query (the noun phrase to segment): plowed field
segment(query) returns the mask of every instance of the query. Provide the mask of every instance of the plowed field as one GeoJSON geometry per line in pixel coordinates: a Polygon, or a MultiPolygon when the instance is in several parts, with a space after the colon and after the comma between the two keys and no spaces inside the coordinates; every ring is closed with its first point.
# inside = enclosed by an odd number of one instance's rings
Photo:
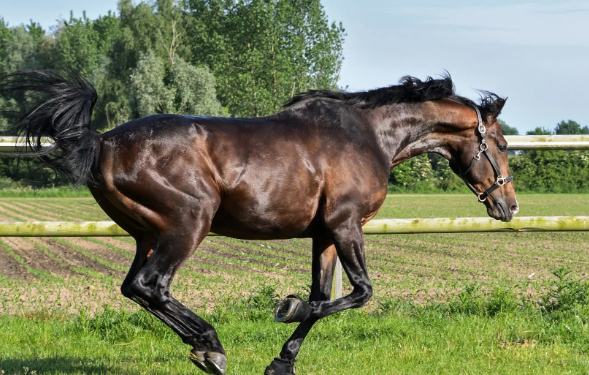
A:
{"type": "MultiPolygon", "coordinates": [[[[568,268],[577,278],[586,278],[589,267],[589,233],[549,233],[446,234],[370,236],[365,241],[370,274],[375,287],[375,302],[384,297],[399,295],[419,301],[440,300],[460,290],[467,283],[479,283],[484,290],[500,285],[507,285],[524,293],[535,293],[558,267],[568,268]]],[[[24,313],[38,309],[55,308],[75,313],[82,308],[92,313],[107,304],[115,308],[121,307],[134,308],[133,304],[125,300],[118,290],[133,257],[135,245],[131,238],[0,238],[0,314],[24,313]]],[[[218,302],[246,295],[268,284],[277,286],[280,293],[304,293],[310,283],[310,240],[302,239],[279,241],[248,241],[219,237],[208,237],[180,271],[173,286],[173,293],[190,307],[208,309],[218,302]]],[[[92,199],[49,199],[0,199],[0,221],[81,221],[110,220],[92,199]]],[[[485,211],[471,195],[430,196],[390,196],[378,217],[418,217],[485,216],[485,211]]],[[[523,215],[589,215],[589,195],[524,195],[519,197],[523,215]]]]}

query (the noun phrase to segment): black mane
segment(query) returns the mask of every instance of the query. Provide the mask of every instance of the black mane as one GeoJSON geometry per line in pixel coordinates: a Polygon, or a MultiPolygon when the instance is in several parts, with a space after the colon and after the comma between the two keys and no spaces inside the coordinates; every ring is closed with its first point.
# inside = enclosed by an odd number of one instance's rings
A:
{"type": "Polygon", "coordinates": [[[413,103],[446,99],[450,99],[471,107],[478,106],[484,119],[488,115],[498,116],[506,100],[491,92],[479,90],[480,100],[478,104],[467,98],[456,95],[454,84],[448,72],[438,79],[429,77],[424,81],[411,76],[405,76],[400,79],[399,84],[367,91],[351,92],[332,90],[312,90],[296,95],[283,106],[289,107],[297,103],[310,99],[330,99],[342,102],[346,104],[364,109],[373,109],[381,106],[400,103],[413,103]]]}

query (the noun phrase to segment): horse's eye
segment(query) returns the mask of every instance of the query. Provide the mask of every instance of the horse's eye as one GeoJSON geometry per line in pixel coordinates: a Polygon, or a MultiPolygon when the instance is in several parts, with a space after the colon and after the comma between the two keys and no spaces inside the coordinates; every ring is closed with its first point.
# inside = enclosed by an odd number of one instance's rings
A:
{"type": "Polygon", "coordinates": [[[499,151],[503,153],[507,151],[507,145],[499,145],[498,147],[499,151]]]}

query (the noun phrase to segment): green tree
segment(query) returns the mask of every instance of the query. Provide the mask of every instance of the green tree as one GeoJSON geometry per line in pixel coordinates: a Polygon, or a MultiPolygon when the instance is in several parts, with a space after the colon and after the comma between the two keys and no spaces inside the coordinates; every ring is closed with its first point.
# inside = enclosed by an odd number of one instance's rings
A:
{"type": "Polygon", "coordinates": [[[519,131],[514,127],[512,127],[506,124],[503,120],[499,119],[498,120],[498,121],[501,127],[503,135],[519,135],[519,131]]]}
{"type": "MultiPolygon", "coordinates": [[[[510,160],[510,166],[516,181],[516,185],[519,190],[541,191],[557,193],[589,191],[589,153],[582,151],[537,151],[533,150],[522,152],[510,160]]],[[[575,121],[567,120],[557,124],[554,133],[559,134],[582,134],[585,130],[575,121]]],[[[529,135],[550,135],[554,132],[544,128],[538,127],[526,133],[529,135]]]]}
{"type": "Polygon", "coordinates": [[[8,27],[8,25],[2,17],[0,17],[0,74],[4,73],[5,46],[5,45],[7,41],[10,37],[10,30],[8,27]]]}
{"type": "Polygon", "coordinates": [[[167,113],[213,115],[218,115],[222,113],[220,104],[216,98],[214,77],[207,68],[197,68],[176,57],[170,71],[166,72],[165,63],[152,52],[150,52],[141,56],[136,69],[131,76],[131,90],[136,108],[140,116],[145,116],[157,113],[167,113]]]}
{"type": "Polygon", "coordinates": [[[8,29],[7,37],[3,37],[1,62],[2,61],[3,74],[22,69],[31,69],[40,68],[40,62],[38,59],[38,45],[32,35],[28,33],[26,27],[22,25],[8,29]]]}
{"type": "Polygon", "coordinates": [[[176,58],[176,61],[171,70],[171,75],[170,80],[175,92],[174,113],[211,116],[222,116],[227,115],[226,109],[221,107],[220,103],[217,99],[215,78],[211,71],[206,67],[196,67],[189,64],[180,58],[176,58]]]}
{"type": "Polygon", "coordinates": [[[550,135],[553,133],[548,129],[543,128],[539,127],[537,127],[533,130],[529,131],[526,132],[527,135],[550,135]]]}
{"type": "Polygon", "coordinates": [[[393,185],[407,189],[413,189],[417,187],[429,186],[433,187],[434,179],[435,179],[433,169],[426,153],[412,158],[396,166],[391,172],[389,178],[389,182],[393,185]]]}
{"type": "Polygon", "coordinates": [[[162,113],[169,112],[173,107],[174,91],[170,88],[166,87],[164,80],[166,74],[164,65],[160,59],[152,52],[148,52],[139,59],[138,63],[131,76],[131,91],[136,101],[137,111],[141,117],[157,113],[162,113]]]}
{"type": "Polygon", "coordinates": [[[196,65],[204,64],[210,67],[217,78],[219,98],[233,116],[264,116],[278,111],[283,103],[295,93],[314,88],[336,88],[342,60],[343,26],[329,23],[319,0],[186,0],[187,23],[186,36],[189,53],[186,59],[196,65]]]}
{"type": "Polygon", "coordinates": [[[571,120],[566,121],[562,121],[557,124],[555,130],[555,134],[560,135],[568,135],[585,134],[589,134],[589,126],[582,127],[578,122],[571,120]]]}
{"type": "Polygon", "coordinates": [[[583,192],[589,191],[589,153],[581,151],[527,151],[510,160],[510,167],[515,179],[516,186],[518,190],[536,191],[558,193],[583,192]]]}
{"type": "Polygon", "coordinates": [[[36,46],[39,47],[42,45],[45,39],[45,33],[44,29],[40,26],[40,24],[35,22],[31,19],[30,22],[26,27],[27,32],[30,34],[36,46]]]}
{"type": "Polygon", "coordinates": [[[101,37],[103,37],[93,26],[94,22],[86,17],[85,11],[82,18],[75,18],[70,13],[70,19],[64,22],[59,29],[56,46],[57,57],[56,66],[66,66],[78,72],[87,77],[92,76],[99,67],[104,51],[101,51],[101,37]]]}

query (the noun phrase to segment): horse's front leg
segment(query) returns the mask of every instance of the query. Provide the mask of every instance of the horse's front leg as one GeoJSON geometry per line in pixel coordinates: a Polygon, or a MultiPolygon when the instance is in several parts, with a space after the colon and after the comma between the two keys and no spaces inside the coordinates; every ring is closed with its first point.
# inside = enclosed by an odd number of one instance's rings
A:
{"type": "MultiPolygon", "coordinates": [[[[312,283],[309,301],[328,301],[331,296],[331,291],[333,278],[333,274],[337,256],[336,250],[331,239],[327,236],[313,238],[312,265],[312,283]]],[[[290,375],[295,373],[295,359],[305,338],[314,324],[319,319],[308,317],[301,321],[299,325],[289,339],[284,345],[279,358],[275,358],[271,364],[266,368],[265,375],[290,375]]],[[[293,313],[288,320],[284,314],[289,314],[288,308],[281,309],[290,299],[296,303],[301,301],[299,297],[293,296],[289,296],[280,304],[276,314],[276,321],[293,322],[298,320],[292,320],[293,313]]],[[[292,307],[297,310],[297,305],[292,307]]]]}
{"type": "Polygon", "coordinates": [[[331,314],[350,308],[362,307],[370,298],[372,294],[372,289],[366,268],[364,250],[363,236],[360,221],[355,222],[350,220],[335,228],[331,233],[335,246],[325,240],[320,247],[319,241],[314,240],[313,263],[313,283],[310,304],[295,296],[289,296],[282,301],[277,311],[277,320],[287,322],[300,321],[301,323],[283,347],[280,358],[275,359],[266,370],[265,375],[294,375],[294,361],[304,339],[316,321],[331,314]],[[338,255],[354,289],[349,295],[334,301],[329,301],[336,258],[335,249],[338,255]],[[322,246],[319,257],[316,254],[322,246]]]}

